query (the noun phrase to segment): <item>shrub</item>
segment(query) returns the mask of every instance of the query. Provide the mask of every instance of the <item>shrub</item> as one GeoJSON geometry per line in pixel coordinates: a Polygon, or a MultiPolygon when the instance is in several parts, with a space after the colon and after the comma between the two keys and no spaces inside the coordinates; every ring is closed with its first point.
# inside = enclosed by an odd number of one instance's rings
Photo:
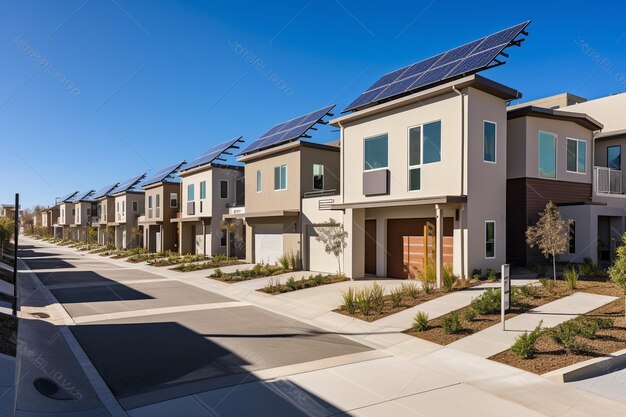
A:
{"type": "Polygon", "coordinates": [[[453,271],[452,265],[446,264],[442,270],[442,274],[443,288],[445,292],[451,292],[457,279],[457,277],[453,271]]]}
{"type": "Polygon", "coordinates": [[[355,290],[350,286],[347,291],[343,292],[342,290],[342,297],[343,303],[342,308],[350,314],[354,314],[356,311],[356,294],[355,290]]]}
{"type": "Polygon", "coordinates": [[[356,291],[355,301],[357,306],[359,310],[364,316],[368,316],[372,307],[372,297],[371,290],[368,286],[356,291]]]}
{"type": "Polygon", "coordinates": [[[580,266],[580,271],[583,276],[590,276],[594,275],[595,271],[597,270],[597,266],[596,266],[591,258],[587,257],[585,258],[584,258],[582,263],[580,266]]]}
{"type": "Polygon", "coordinates": [[[289,258],[287,255],[283,255],[277,259],[278,264],[285,270],[288,270],[290,266],[289,258]]]}
{"type": "Polygon", "coordinates": [[[486,270],[487,281],[488,280],[489,282],[493,282],[497,281],[498,278],[496,270],[490,268],[486,270]]]}
{"type": "Polygon", "coordinates": [[[572,290],[576,289],[576,286],[579,275],[578,272],[574,266],[569,266],[564,269],[563,274],[564,279],[567,283],[568,287],[572,290]]]}
{"type": "Polygon", "coordinates": [[[551,279],[546,278],[542,278],[538,280],[541,284],[549,293],[553,293],[555,288],[555,284],[553,280],[551,279]]]}
{"type": "Polygon", "coordinates": [[[486,291],[480,296],[472,300],[471,304],[471,308],[477,313],[482,315],[495,314],[500,312],[501,306],[501,293],[500,289],[491,289],[486,291]]]}
{"type": "Polygon", "coordinates": [[[214,271],[211,275],[211,277],[218,278],[222,277],[224,275],[221,269],[218,268],[214,270],[214,271]]]}
{"type": "Polygon", "coordinates": [[[372,308],[379,313],[383,310],[384,306],[384,287],[374,281],[370,289],[370,295],[372,308]]]}
{"type": "Polygon", "coordinates": [[[547,270],[546,266],[542,264],[535,264],[531,266],[531,270],[536,274],[537,278],[542,278],[546,276],[547,270]]]}
{"type": "Polygon", "coordinates": [[[596,339],[596,334],[599,328],[598,324],[595,320],[591,319],[587,319],[583,318],[578,320],[576,324],[579,326],[580,335],[585,338],[590,339],[596,339]]]}
{"type": "Polygon", "coordinates": [[[265,288],[265,292],[271,293],[275,293],[280,292],[280,283],[277,279],[273,278],[269,278],[267,281],[265,288]]]}
{"type": "Polygon", "coordinates": [[[534,357],[536,353],[536,349],[535,345],[537,341],[543,333],[542,322],[540,322],[533,331],[524,333],[516,338],[510,350],[517,356],[522,359],[530,359],[534,357]]]}
{"type": "Polygon", "coordinates": [[[476,311],[472,308],[471,308],[467,310],[466,309],[463,315],[465,320],[469,322],[471,322],[475,320],[476,316],[476,311]]]}
{"type": "Polygon", "coordinates": [[[425,294],[430,294],[434,291],[436,282],[436,270],[434,262],[427,262],[419,269],[419,273],[421,278],[422,283],[422,287],[425,294]]]}
{"type": "Polygon", "coordinates": [[[399,288],[395,288],[390,291],[390,297],[393,309],[394,308],[399,307],[404,297],[404,294],[401,287],[397,287],[399,288]]]}
{"type": "Polygon", "coordinates": [[[447,334],[453,334],[458,333],[461,329],[461,325],[458,312],[455,311],[448,314],[443,318],[442,323],[442,327],[443,331],[447,334]]]}
{"type": "Polygon", "coordinates": [[[212,257],[212,262],[217,264],[218,263],[224,262],[228,260],[228,258],[223,254],[217,254],[212,257]]]}
{"type": "Polygon", "coordinates": [[[292,291],[298,290],[299,284],[292,275],[286,282],[286,286],[292,291]]]}
{"type": "Polygon", "coordinates": [[[586,347],[577,339],[581,334],[581,330],[579,326],[572,321],[568,321],[557,326],[551,329],[549,333],[552,340],[559,346],[564,349],[569,353],[575,354],[584,351],[586,347]]]}
{"type": "Polygon", "coordinates": [[[320,273],[316,274],[318,275],[310,276],[309,279],[315,287],[316,286],[322,285],[324,281],[324,276],[320,273]]]}
{"type": "Polygon", "coordinates": [[[420,311],[419,310],[414,317],[413,326],[411,327],[415,330],[420,332],[428,329],[428,325],[429,317],[427,313],[420,311]]]}
{"type": "Polygon", "coordinates": [[[594,320],[597,324],[599,329],[608,329],[614,326],[614,322],[612,318],[598,317],[590,317],[589,320],[594,320]]]}
{"type": "Polygon", "coordinates": [[[482,274],[482,270],[480,269],[473,269],[471,275],[472,278],[477,280],[481,280],[483,278],[482,274]]]}
{"type": "Polygon", "coordinates": [[[514,287],[512,288],[517,288],[517,290],[523,298],[534,298],[535,295],[533,287],[529,285],[525,285],[523,286],[518,287],[514,287]]]}
{"type": "Polygon", "coordinates": [[[420,290],[420,288],[414,283],[402,283],[400,287],[400,289],[405,297],[408,298],[412,298],[414,299],[418,297],[420,290]]]}

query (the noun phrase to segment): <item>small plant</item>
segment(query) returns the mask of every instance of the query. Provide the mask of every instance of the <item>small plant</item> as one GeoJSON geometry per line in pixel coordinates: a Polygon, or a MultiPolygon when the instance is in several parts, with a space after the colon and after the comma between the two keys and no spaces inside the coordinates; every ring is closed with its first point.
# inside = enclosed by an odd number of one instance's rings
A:
{"type": "Polygon", "coordinates": [[[286,286],[292,291],[294,291],[298,289],[299,285],[298,283],[292,275],[286,282],[286,286]]]}
{"type": "Polygon", "coordinates": [[[355,314],[357,306],[356,305],[356,291],[352,287],[348,287],[347,291],[342,291],[342,297],[343,303],[342,308],[350,314],[355,314]]]}
{"type": "Polygon", "coordinates": [[[429,326],[428,325],[429,317],[427,313],[420,311],[419,310],[414,317],[413,325],[412,328],[417,331],[421,332],[427,330],[429,326]]]}
{"type": "Polygon", "coordinates": [[[217,254],[213,256],[211,260],[214,263],[218,263],[227,261],[229,259],[223,254],[217,254]]]}
{"type": "Polygon", "coordinates": [[[270,293],[275,293],[280,292],[280,282],[276,279],[272,277],[267,280],[267,282],[265,288],[265,292],[270,293]]]}
{"type": "Polygon", "coordinates": [[[533,331],[524,333],[516,338],[510,350],[517,356],[522,359],[532,359],[536,353],[536,349],[535,345],[537,341],[543,333],[542,322],[540,322],[533,331]]]}
{"type": "Polygon", "coordinates": [[[404,297],[404,294],[401,287],[397,287],[399,288],[395,288],[390,291],[390,297],[393,309],[394,308],[396,308],[400,306],[404,297]]]}
{"type": "Polygon", "coordinates": [[[551,339],[559,346],[567,351],[568,353],[575,354],[582,352],[586,349],[586,346],[579,341],[578,338],[581,334],[580,326],[572,321],[568,321],[557,326],[551,329],[549,333],[551,339]]]}
{"type": "Polygon", "coordinates": [[[579,327],[580,335],[585,338],[590,339],[595,339],[597,335],[597,332],[599,328],[598,322],[592,319],[583,319],[585,318],[577,320],[577,324],[579,327]]]}
{"type": "Polygon", "coordinates": [[[597,267],[591,258],[587,257],[586,257],[580,265],[580,273],[584,276],[594,276],[597,269],[597,267]]]}
{"type": "Polygon", "coordinates": [[[471,322],[475,320],[476,316],[477,315],[475,310],[472,308],[465,310],[463,314],[465,320],[469,322],[471,322]]]}
{"type": "Polygon", "coordinates": [[[214,271],[211,275],[211,277],[216,278],[224,277],[222,276],[224,275],[221,269],[218,268],[214,270],[214,271]]]}
{"type": "Polygon", "coordinates": [[[555,283],[553,280],[546,278],[540,278],[539,281],[545,290],[549,293],[554,293],[555,287],[555,283]]]}
{"type": "Polygon", "coordinates": [[[370,296],[372,308],[378,313],[382,311],[384,307],[384,287],[374,281],[370,289],[370,296]]]}
{"type": "Polygon", "coordinates": [[[318,275],[310,276],[309,279],[312,282],[313,286],[318,286],[323,284],[324,282],[324,276],[320,273],[316,274],[318,275]]]}
{"type": "Polygon", "coordinates": [[[290,266],[289,258],[287,255],[283,255],[277,259],[278,264],[285,270],[288,270],[290,266]]]}
{"type": "Polygon", "coordinates": [[[486,270],[486,275],[487,279],[489,282],[493,282],[497,281],[498,278],[496,270],[490,268],[486,270]]]}
{"type": "Polygon", "coordinates": [[[482,280],[483,277],[481,269],[473,269],[471,275],[472,278],[476,280],[482,280]]]}
{"type": "Polygon", "coordinates": [[[471,304],[471,308],[479,314],[484,315],[495,314],[500,312],[501,306],[501,293],[500,289],[491,289],[486,291],[480,296],[472,300],[471,304]]]}
{"type": "Polygon", "coordinates": [[[608,329],[614,326],[614,322],[612,318],[600,317],[590,317],[589,320],[594,320],[597,324],[599,329],[608,329]]]}
{"type": "Polygon", "coordinates": [[[400,287],[401,290],[405,298],[412,298],[414,299],[417,298],[420,292],[420,288],[414,283],[402,283],[400,287]]]}
{"type": "Polygon", "coordinates": [[[442,324],[441,324],[443,331],[447,334],[454,334],[458,333],[461,329],[461,325],[458,312],[454,311],[446,315],[442,320],[442,324]]]}
{"type": "Polygon", "coordinates": [[[457,276],[454,274],[452,266],[453,265],[445,264],[442,273],[443,288],[445,292],[449,292],[453,290],[454,285],[457,280],[457,276]]]}
{"type": "Polygon", "coordinates": [[[419,270],[419,274],[421,278],[422,284],[422,288],[425,294],[430,294],[434,291],[436,282],[436,272],[435,263],[431,261],[427,261],[419,270]]]}
{"type": "Polygon", "coordinates": [[[541,264],[536,264],[532,265],[531,270],[536,274],[537,278],[543,278],[545,277],[547,272],[547,268],[545,265],[541,264]]]}
{"type": "Polygon", "coordinates": [[[522,285],[524,286],[515,287],[513,288],[517,288],[522,298],[534,298],[535,294],[534,289],[532,286],[528,285],[522,285]]]}
{"type": "Polygon", "coordinates": [[[362,315],[368,316],[372,307],[372,302],[371,289],[368,287],[364,287],[356,292],[355,301],[358,308],[362,315]]]}
{"type": "Polygon", "coordinates": [[[576,289],[577,279],[578,281],[579,274],[575,267],[573,266],[569,266],[564,269],[563,274],[564,279],[567,283],[568,287],[572,290],[576,289]]]}

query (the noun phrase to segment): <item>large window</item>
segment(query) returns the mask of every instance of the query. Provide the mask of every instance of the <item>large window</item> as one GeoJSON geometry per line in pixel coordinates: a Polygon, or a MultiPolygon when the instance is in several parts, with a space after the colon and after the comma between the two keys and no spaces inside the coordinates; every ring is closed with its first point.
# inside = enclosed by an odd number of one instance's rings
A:
{"type": "Polygon", "coordinates": [[[557,138],[555,134],[544,132],[539,132],[539,176],[543,178],[549,178],[556,179],[556,146],[557,138]]]}
{"type": "Polygon", "coordinates": [[[364,171],[388,167],[388,137],[386,134],[375,137],[364,139],[364,171]]]}
{"type": "Polygon", "coordinates": [[[206,199],[206,181],[201,181],[200,184],[200,199],[206,199]]]}
{"type": "Polygon", "coordinates": [[[194,193],[194,184],[189,184],[187,188],[187,197],[188,197],[187,201],[192,202],[190,201],[194,201],[195,198],[194,193]]]}
{"type": "Polygon", "coordinates": [[[324,188],[324,169],[325,169],[324,165],[320,164],[313,164],[313,190],[323,190],[324,188]]]}
{"type": "Polygon", "coordinates": [[[220,183],[220,198],[225,199],[229,198],[228,197],[228,181],[226,180],[221,180],[220,183]]]}
{"type": "Polygon", "coordinates": [[[256,190],[257,192],[261,192],[262,190],[262,175],[261,170],[257,170],[256,173],[256,190]]]}
{"type": "Polygon", "coordinates": [[[611,146],[607,147],[607,166],[612,169],[621,170],[621,145],[611,146]]]}
{"type": "Polygon", "coordinates": [[[441,122],[435,122],[414,127],[409,129],[408,138],[409,155],[408,162],[408,187],[410,191],[416,191],[421,189],[421,166],[425,164],[437,162],[441,161],[441,122]]]}
{"type": "Polygon", "coordinates": [[[282,165],[274,168],[274,190],[283,190],[287,189],[287,165],[282,165]]]}
{"type": "Polygon", "coordinates": [[[485,258],[495,258],[495,221],[485,221],[485,258]]]}
{"type": "Polygon", "coordinates": [[[586,142],[582,140],[572,139],[567,138],[567,172],[586,173],[586,142]]]}
{"type": "Polygon", "coordinates": [[[487,121],[484,121],[484,129],[483,152],[483,159],[485,162],[496,163],[496,136],[497,128],[495,123],[487,121]]]}

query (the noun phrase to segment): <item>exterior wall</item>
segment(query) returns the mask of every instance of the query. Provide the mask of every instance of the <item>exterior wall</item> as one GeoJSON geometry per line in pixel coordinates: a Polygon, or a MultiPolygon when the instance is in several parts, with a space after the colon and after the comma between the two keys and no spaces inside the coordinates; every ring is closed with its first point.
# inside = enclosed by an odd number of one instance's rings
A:
{"type": "Polygon", "coordinates": [[[133,229],[138,226],[138,217],[144,215],[144,192],[126,192],[119,195],[115,196],[114,200],[115,216],[115,244],[117,248],[123,249],[140,246],[143,242],[142,239],[133,236],[133,229]],[[133,211],[133,202],[137,202],[137,210],[133,211]],[[124,233],[126,237],[124,238],[124,233]]]}
{"type": "Polygon", "coordinates": [[[324,190],[334,190],[338,195],[340,187],[340,155],[339,148],[334,151],[304,146],[300,148],[301,162],[300,188],[302,195],[309,192],[318,191],[313,189],[313,164],[324,164],[324,190]]]}
{"type": "Polygon", "coordinates": [[[226,254],[227,250],[226,246],[222,246],[222,236],[226,233],[221,227],[221,222],[224,214],[228,214],[230,206],[237,202],[237,191],[236,186],[237,180],[241,178],[244,174],[242,170],[218,168],[213,168],[213,179],[215,186],[211,189],[207,189],[207,194],[211,195],[213,201],[212,208],[212,216],[210,224],[211,244],[210,242],[211,251],[211,255],[220,254],[226,254]],[[228,194],[227,198],[221,198],[221,188],[220,181],[228,181],[228,194]]]}
{"type": "Polygon", "coordinates": [[[525,118],[515,118],[517,119],[508,120],[507,125],[507,178],[523,178],[527,176],[527,170],[526,161],[529,156],[527,154],[529,146],[527,142],[526,123],[525,118]]]}
{"type": "Polygon", "coordinates": [[[211,190],[213,186],[213,169],[208,169],[203,171],[184,176],[182,182],[182,194],[181,217],[211,216],[212,208],[211,190]],[[195,210],[193,215],[188,212],[188,186],[192,184],[194,185],[194,204],[195,210]],[[207,194],[205,199],[200,199],[200,184],[202,181],[206,181],[206,186],[207,194]]]}
{"type": "Polygon", "coordinates": [[[177,235],[178,224],[170,221],[176,218],[180,208],[181,195],[179,183],[163,183],[159,185],[145,190],[144,204],[145,210],[144,220],[148,223],[144,225],[144,247],[150,250],[154,250],[157,246],[155,240],[157,236],[157,232],[160,232],[161,240],[161,251],[178,251],[179,247],[179,243],[177,235]],[[178,203],[176,207],[171,207],[171,195],[176,192],[178,199],[178,203]],[[160,195],[160,209],[156,211],[156,195],[160,195]],[[149,196],[152,196],[153,204],[152,212],[148,207],[149,196]],[[152,222],[160,222],[157,224],[152,222]]]}
{"type": "Polygon", "coordinates": [[[75,214],[74,223],[76,225],[85,226],[91,223],[91,218],[97,213],[94,213],[95,205],[90,202],[77,202],[74,206],[75,210],[75,214]]]}
{"type": "Polygon", "coordinates": [[[586,101],[586,99],[569,93],[561,93],[553,96],[542,98],[536,100],[525,102],[510,106],[509,109],[513,109],[530,105],[552,109],[557,108],[561,109],[562,108],[586,101]]]}
{"type": "Polygon", "coordinates": [[[342,211],[338,210],[320,209],[320,202],[322,203],[322,207],[340,201],[340,197],[336,195],[330,196],[307,198],[302,199],[302,228],[303,256],[302,263],[304,269],[311,270],[312,258],[317,268],[312,270],[317,272],[336,273],[339,267],[344,272],[344,254],[340,255],[339,261],[331,254],[327,254],[319,243],[315,241],[315,237],[316,233],[315,226],[327,222],[332,219],[340,224],[344,224],[344,215],[342,211]]]}
{"type": "Polygon", "coordinates": [[[592,100],[567,107],[562,110],[584,113],[599,121],[604,126],[603,131],[604,132],[626,129],[626,120],[624,117],[624,110],[626,107],[626,93],[623,93],[592,100]]]}
{"type": "Polygon", "coordinates": [[[73,212],[74,208],[74,203],[61,203],[60,206],[59,224],[63,225],[67,225],[74,224],[74,216],[73,212]]]}

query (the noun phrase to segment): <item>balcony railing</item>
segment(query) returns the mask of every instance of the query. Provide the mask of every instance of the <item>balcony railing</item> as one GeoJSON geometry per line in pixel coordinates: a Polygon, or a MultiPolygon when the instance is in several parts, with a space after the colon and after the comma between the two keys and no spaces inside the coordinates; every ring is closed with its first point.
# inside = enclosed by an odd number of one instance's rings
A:
{"type": "Polygon", "coordinates": [[[598,194],[622,194],[622,174],[621,170],[616,170],[606,167],[601,167],[595,166],[594,171],[595,192],[598,194]]]}

